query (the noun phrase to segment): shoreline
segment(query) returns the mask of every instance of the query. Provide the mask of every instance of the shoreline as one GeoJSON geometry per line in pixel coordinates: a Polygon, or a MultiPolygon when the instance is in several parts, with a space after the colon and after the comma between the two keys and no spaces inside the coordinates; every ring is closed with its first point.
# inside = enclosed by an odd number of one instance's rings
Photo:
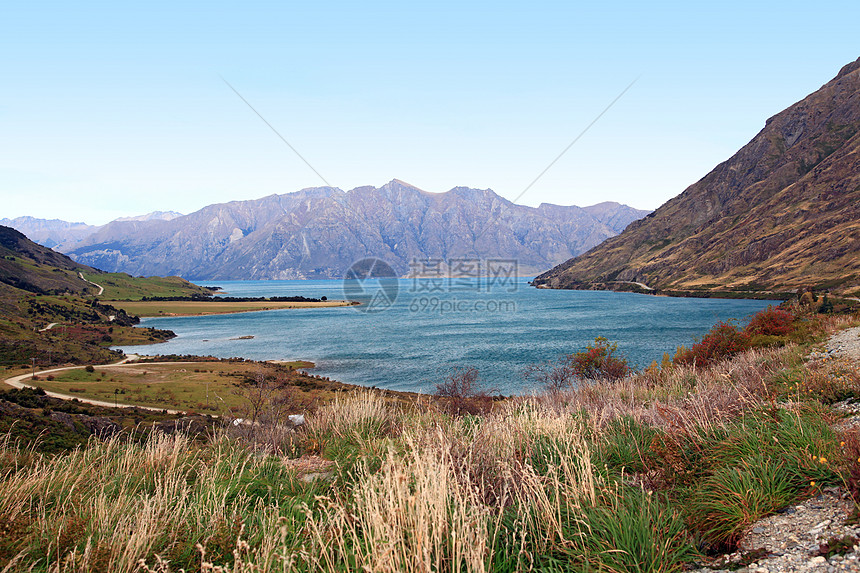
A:
{"type": "MultiPolygon", "coordinates": [[[[799,293],[784,291],[709,291],[687,290],[664,290],[653,288],[638,288],[632,282],[628,288],[598,288],[594,285],[586,285],[567,287],[553,287],[543,283],[538,284],[528,283],[534,288],[544,290],[593,291],[641,294],[658,297],[742,300],[762,300],[785,301],[797,297],[799,293]]],[[[829,295],[838,298],[844,298],[839,295],[829,295]]]]}
{"type": "Polygon", "coordinates": [[[203,316],[291,309],[330,308],[339,308],[353,306],[360,304],[353,301],[341,300],[330,300],[318,302],[287,302],[267,301],[233,302],[205,301],[119,301],[105,300],[104,303],[142,318],[203,316]]]}

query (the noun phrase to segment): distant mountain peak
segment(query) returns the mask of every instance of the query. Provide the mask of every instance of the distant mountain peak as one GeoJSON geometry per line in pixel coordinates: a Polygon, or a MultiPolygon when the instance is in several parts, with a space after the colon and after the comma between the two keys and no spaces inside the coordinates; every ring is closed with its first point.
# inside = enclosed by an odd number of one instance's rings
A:
{"type": "Polygon", "coordinates": [[[385,185],[396,185],[417,190],[422,192],[423,190],[414,185],[400,179],[394,178],[389,182],[385,185]]]}
{"type": "Polygon", "coordinates": [[[144,215],[123,217],[115,219],[115,221],[128,222],[145,221],[158,220],[169,221],[182,216],[184,214],[173,211],[154,211],[144,215]]]}

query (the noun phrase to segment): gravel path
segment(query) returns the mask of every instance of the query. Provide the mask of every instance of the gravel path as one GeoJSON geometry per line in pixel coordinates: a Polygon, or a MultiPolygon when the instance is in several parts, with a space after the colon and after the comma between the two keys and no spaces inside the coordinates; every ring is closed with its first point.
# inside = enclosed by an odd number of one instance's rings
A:
{"type": "Polygon", "coordinates": [[[827,346],[829,352],[839,357],[845,357],[856,361],[860,361],[860,327],[854,327],[839,332],[833,335],[829,340],[827,346]]]}
{"type": "Polygon", "coordinates": [[[83,281],[88,283],[94,286],[99,288],[99,293],[98,291],[97,296],[101,296],[102,295],[104,291],[104,287],[95,283],[84,278],[83,274],[79,271],[79,276],[83,281]]]}
{"type": "MultiPolygon", "coordinates": [[[[758,521],[750,529],[742,540],[738,552],[707,563],[707,567],[696,569],[694,573],[704,573],[736,571],[743,573],[782,573],[801,572],[830,573],[850,571],[860,573],[860,523],[850,523],[849,516],[853,508],[853,503],[846,492],[840,488],[825,488],[820,494],[797,505],[786,508],[778,513],[758,521]],[[835,538],[847,537],[853,538],[841,553],[828,558],[820,554],[822,545],[835,538]],[[760,550],[761,557],[753,559],[751,552],[760,550]]],[[[810,359],[819,359],[825,356],[860,361],[860,326],[838,332],[829,339],[824,351],[812,353],[810,359]]]]}

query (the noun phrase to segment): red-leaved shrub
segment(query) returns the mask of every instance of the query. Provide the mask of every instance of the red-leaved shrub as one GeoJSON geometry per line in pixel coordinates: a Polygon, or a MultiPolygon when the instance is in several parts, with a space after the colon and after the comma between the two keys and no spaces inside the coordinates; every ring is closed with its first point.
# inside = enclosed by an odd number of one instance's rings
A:
{"type": "Polygon", "coordinates": [[[617,343],[610,343],[605,337],[596,337],[593,345],[588,346],[585,350],[567,356],[567,364],[574,376],[579,379],[590,380],[602,379],[607,380],[618,380],[630,373],[630,368],[624,358],[618,356],[617,343]]]}
{"type": "Polygon", "coordinates": [[[745,329],[747,333],[751,335],[770,336],[785,336],[790,334],[794,329],[794,324],[795,318],[793,314],[783,309],[770,306],[754,315],[745,329]]]}
{"type": "Polygon", "coordinates": [[[746,350],[750,347],[750,336],[747,332],[739,330],[735,325],[728,322],[718,322],[713,328],[689,349],[680,347],[673,360],[677,364],[692,364],[698,367],[707,366],[725,358],[746,350]]]}

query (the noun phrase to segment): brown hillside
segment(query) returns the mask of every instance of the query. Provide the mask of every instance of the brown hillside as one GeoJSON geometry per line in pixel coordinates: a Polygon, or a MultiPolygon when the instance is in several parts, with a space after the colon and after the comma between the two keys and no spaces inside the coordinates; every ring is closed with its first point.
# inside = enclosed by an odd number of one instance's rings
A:
{"type": "Polygon", "coordinates": [[[706,290],[788,290],[808,286],[830,287],[838,291],[855,291],[860,285],[860,59],[846,66],[822,88],[767,121],[764,129],[735,155],[646,218],[632,223],[623,233],[535,278],[536,285],[558,288],[612,288],[627,282],[640,282],[657,289],[706,290]]]}

